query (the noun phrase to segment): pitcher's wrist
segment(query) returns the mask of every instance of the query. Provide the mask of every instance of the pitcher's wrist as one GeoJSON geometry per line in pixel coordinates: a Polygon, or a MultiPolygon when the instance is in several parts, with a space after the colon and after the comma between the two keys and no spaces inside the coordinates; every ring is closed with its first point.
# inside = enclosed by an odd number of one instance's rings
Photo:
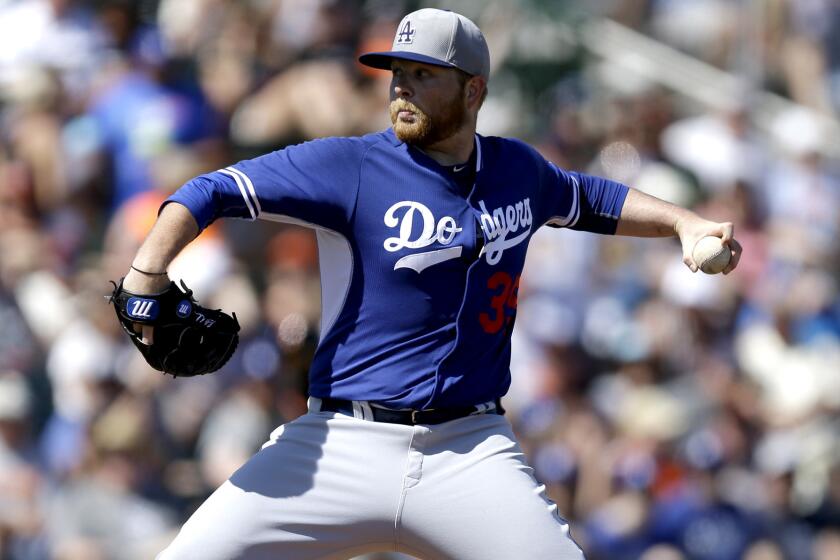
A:
{"type": "Polygon", "coordinates": [[[123,281],[123,288],[127,291],[138,294],[152,294],[161,293],[166,290],[170,283],[169,275],[145,275],[132,268],[130,268],[123,281]]]}

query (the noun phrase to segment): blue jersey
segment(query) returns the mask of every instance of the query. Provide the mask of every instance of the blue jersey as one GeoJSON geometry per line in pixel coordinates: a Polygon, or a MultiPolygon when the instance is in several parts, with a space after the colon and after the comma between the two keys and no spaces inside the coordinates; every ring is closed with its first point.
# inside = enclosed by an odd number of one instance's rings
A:
{"type": "Polygon", "coordinates": [[[515,319],[519,281],[530,237],[542,224],[613,234],[628,188],[619,183],[559,169],[528,145],[516,140],[476,135],[474,180],[464,189],[452,172],[419,150],[400,141],[390,130],[361,137],[321,139],[286,148],[191,180],[169,199],[187,206],[202,229],[218,217],[262,218],[314,227],[318,239],[322,289],[321,338],[309,372],[311,396],[373,401],[395,408],[432,408],[470,405],[502,397],[510,386],[511,334],[515,319]]]}

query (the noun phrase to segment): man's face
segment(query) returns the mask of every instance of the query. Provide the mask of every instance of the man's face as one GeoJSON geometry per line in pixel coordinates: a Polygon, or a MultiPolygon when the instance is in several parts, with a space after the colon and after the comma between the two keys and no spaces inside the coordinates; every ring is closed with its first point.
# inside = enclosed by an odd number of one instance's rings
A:
{"type": "Polygon", "coordinates": [[[467,121],[468,117],[464,92],[464,83],[459,79],[458,72],[454,69],[404,60],[394,59],[391,67],[392,71],[390,115],[394,130],[398,138],[404,142],[422,147],[431,145],[450,137],[461,129],[467,121]]]}

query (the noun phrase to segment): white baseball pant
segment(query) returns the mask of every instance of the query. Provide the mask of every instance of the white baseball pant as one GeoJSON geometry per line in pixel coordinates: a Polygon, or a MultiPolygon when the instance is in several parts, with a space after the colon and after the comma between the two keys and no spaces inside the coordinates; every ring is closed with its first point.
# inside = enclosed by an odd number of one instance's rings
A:
{"type": "Polygon", "coordinates": [[[310,399],[310,412],[274,431],[265,446],[218,488],[188,520],[170,546],[158,555],[157,560],[270,560],[345,559],[370,552],[399,551],[422,559],[493,560],[529,559],[580,560],[583,554],[570,537],[568,526],[533,475],[505,417],[492,414],[469,416],[440,424],[412,426],[375,422],[333,412],[319,412],[319,399],[310,399]]]}

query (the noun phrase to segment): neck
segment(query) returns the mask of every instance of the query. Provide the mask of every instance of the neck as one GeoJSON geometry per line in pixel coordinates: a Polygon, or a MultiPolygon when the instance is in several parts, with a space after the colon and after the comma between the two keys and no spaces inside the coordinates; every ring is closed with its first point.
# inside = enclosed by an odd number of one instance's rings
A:
{"type": "Polygon", "coordinates": [[[475,126],[464,126],[456,133],[442,141],[421,148],[423,152],[440,164],[444,166],[454,165],[466,162],[469,158],[472,152],[474,144],[475,126]]]}

